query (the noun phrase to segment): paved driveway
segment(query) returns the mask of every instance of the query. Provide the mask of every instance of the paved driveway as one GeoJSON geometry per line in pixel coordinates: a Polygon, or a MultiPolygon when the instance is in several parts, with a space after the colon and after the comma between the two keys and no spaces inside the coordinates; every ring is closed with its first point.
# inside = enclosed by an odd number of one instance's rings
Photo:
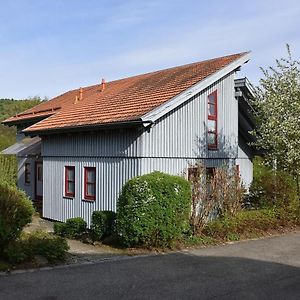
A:
{"type": "Polygon", "coordinates": [[[90,265],[83,265],[9,275],[0,277],[0,299],[94,299],[300,299],[300,233],[292,233],[283,236],[260,240],[243,242],[229,245],[162,255],[125,258],[116,258],[90,265]]]}

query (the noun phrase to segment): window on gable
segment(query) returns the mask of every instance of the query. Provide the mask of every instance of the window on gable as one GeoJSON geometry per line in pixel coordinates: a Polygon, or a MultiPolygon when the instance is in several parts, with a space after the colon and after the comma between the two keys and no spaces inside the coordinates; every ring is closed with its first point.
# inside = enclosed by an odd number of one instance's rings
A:
{"type": "Polygon", "coordinates": [[[73,166],[66,166],[65,169],[65,196],[70,197],[75,197],[75,167],[73,166]]]}
{"type": "Polygon", "coordinates": [[[85,167],[84,170],[84,199],[91,200],[95,200],[96,198],[96,168],[94,167],[85,167]]]}
{"type": "Polygon", "coordinates": [[[212,150],[217,149],[218,145],[217,124],[217,115],[218,117],[217,110],[217,91],[215,91],[209,95],[207,99],[207,107],[208,111],[207,116],[207,139],[208,149],[212,150]]]}
{"type": "Polygon", "coordinates": [[[30,163],[25,163],[25,184],[29,184],[31,183],[30,176],[31,172],[30,167],[30,163]]]}

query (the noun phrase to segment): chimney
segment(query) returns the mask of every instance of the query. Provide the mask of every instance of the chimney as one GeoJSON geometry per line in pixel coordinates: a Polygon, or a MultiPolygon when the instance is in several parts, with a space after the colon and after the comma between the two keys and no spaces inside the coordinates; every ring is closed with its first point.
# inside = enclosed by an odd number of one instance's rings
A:
{"type": "Polygon", "coordinates": [[[75,104],[77,104],[79,98],[77,94],[75,97],[74,105],[75,104]]]}
{"type": "Polygon", "coordinates": [[[82,87],[80,87],[79,96],[79,100],[80,102],[83,98],[83,91],[82,87]]]}
{"type": "Polygon", "coordinates": [[[102,78],[101,87],[101,91],[102,93],[105,89],[106,84],[105,79],[102,78]]]}

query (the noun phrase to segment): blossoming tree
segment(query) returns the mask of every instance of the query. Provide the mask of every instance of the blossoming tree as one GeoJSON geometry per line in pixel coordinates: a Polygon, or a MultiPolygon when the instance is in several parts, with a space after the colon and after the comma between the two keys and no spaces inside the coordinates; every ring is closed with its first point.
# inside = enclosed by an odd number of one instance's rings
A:
{"type": "Polygon", "coordinates": [[[275,67],[270,67],[266,69],[261,68],[263,72],[264,78],[260,79],[260,85],[256,90],[256,96],[254,102],[257,114],[257,127],[253,134],[257,137],[256,146],[263,150],[267,163],[276,165],[276,168],[287,171],[294,177],[297,182],[299,197],[300,160],[300,62],[296,60],[292,57],[289,45],[287,45],[287,49],[288,57],[277,59],[275,67]]]}

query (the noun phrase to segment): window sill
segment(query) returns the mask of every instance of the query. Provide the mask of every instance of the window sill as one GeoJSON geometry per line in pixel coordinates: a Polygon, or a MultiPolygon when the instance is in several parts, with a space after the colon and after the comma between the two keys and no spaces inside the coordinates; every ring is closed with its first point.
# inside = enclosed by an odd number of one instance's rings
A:
{"type": "Polygon", "coordinates": [[[73,200],[75,197],[76,196],[71,196],[63,195],[63,198],[68,199],[69,199],[73,200]]]}
{"type": "Polygon", "coordinates": [[[83,198],[82,201],[87,202],[94,202],[97,200],[95,199],[89,199],[83,198]]]}
{"type": "Polygon", "coordinates": [[[219,150],[218,147],[208,147],[208,151],[218,151],[219,150]]]}

